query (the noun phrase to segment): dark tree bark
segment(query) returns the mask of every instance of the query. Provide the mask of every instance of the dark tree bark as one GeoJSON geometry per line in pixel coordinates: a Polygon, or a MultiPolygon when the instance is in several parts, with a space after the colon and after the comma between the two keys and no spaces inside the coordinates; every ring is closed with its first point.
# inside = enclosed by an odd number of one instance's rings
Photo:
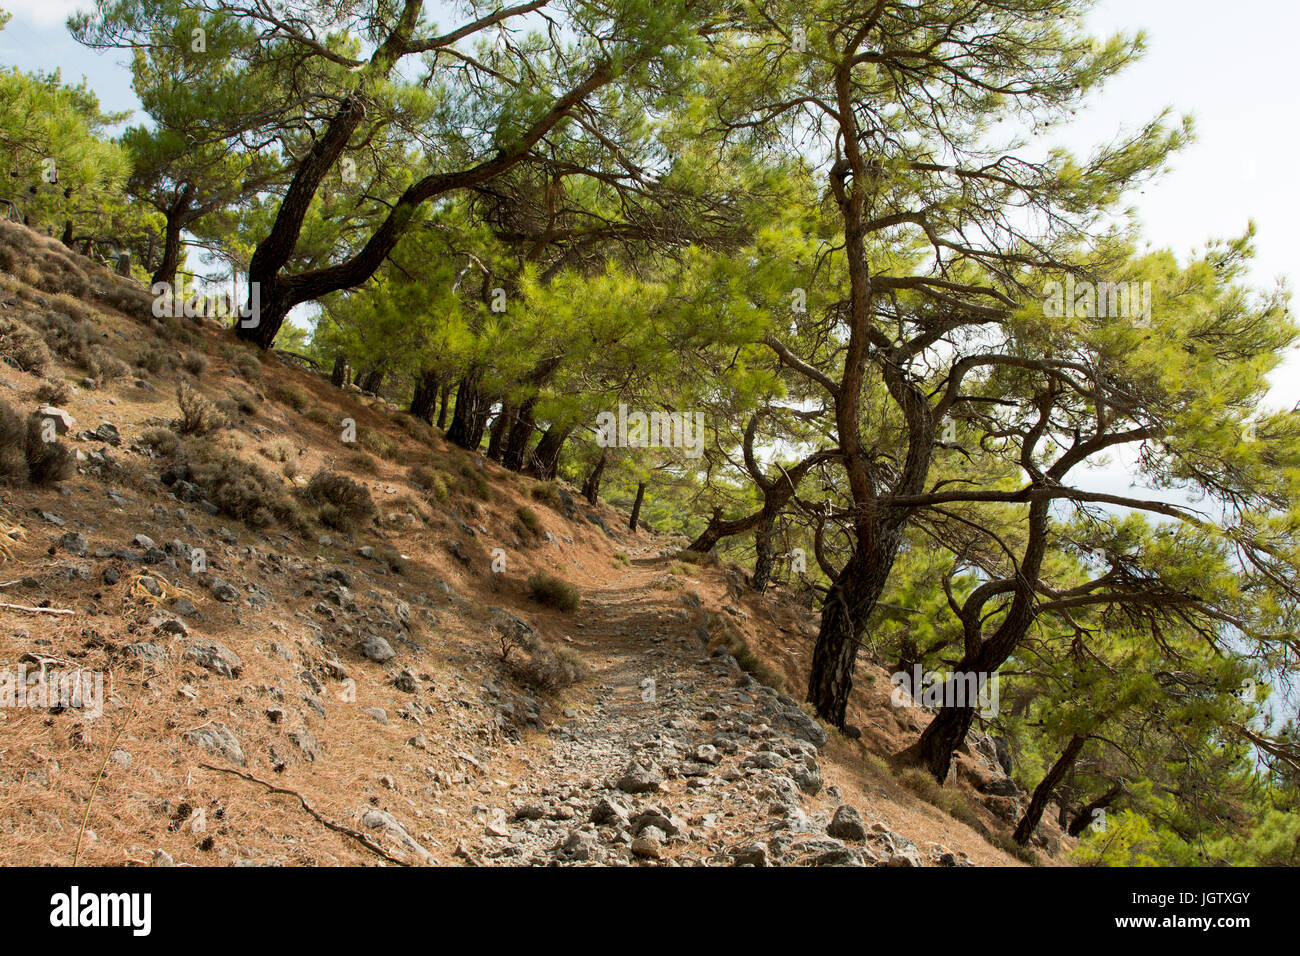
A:
{"type": "Polygon", "coordinates": [[[1070,836],[1077,837],[1094,821],[1094,815],[1097,810],[1107,808],[1118,798],[1122,791],[1120,783],[1115,783],[1104,793],[1080,809],[1069,824],[1067,831],[1070,836]]]}
{"type": "Polygon", "coordinates": [[[503,451],[514,415],[512,406],[503,402],[502,407],[491,427],[487,452],[487,457],[491,460],[503,462],[503,451]]]}
{"type": "Polygon", "coordinates": [[[458,383],[455,409],[450,427],[446,434],[449,441],[463,448],[477,450],[482,440],[488,412],[488,403],[479,391],[478,386],[482,376],[482,369],[474,368],[458,383]]]}
{"type": "Polygon", "coordinates": [[[608,460],[608,448],[602,448],[601,455],[589,473],[584,482],[581,493],[588,503],[594,505],[598,504],[600,483],[608,460]]]}
{"type": "Polygon", "coordinates": [[[1056,788],[1073,766],[1088,739],[1086,735],[1075,734],[1069,741],[1063,751],[1033,792],[1031,799],[1014,832],[1013,837],[1017,843],[1023,846],[1028,843],[1040,822],[1042,815],[1056,788]]]}
{"type": "Polygon", "coordinates": [[[442,381],[437,372],[426,370],[417,379],[409,408],[410,414],[431,425],[442,381]]]}
{"type": "Polygon", "coordinates": [[[523,379],[527,396],[514,411],[508,436],[501,461],[504,466],[515,471],[522,471],[528,462],[527,446],[536,428],[534,412],[538,399],[537,390],[553,376],[560,366],[563,356],[555,355],[540,359],[523,379]]]}
{"type": "Polygon", "coordinates": [[[530,457],[530,473],[539,479],[548,481],[554,478],[558,469],[559,460],[563,445],[575,427],[552,425],[544,434],[530,457]]]}
{"type": "Polygon", "coordinates": [[[192,184],[187,184],[174,201],[165,211],[165,230],[162,260],[152,276],[151,284],[164,283],[174,290],[176,275],[179,266],[181,234],[191,217],[191,209],[196,190],[192,184]]]}
{"type": "Polygon", "coordinates": [[[342,388],[349,382],[351,370],[343,353],[337,354],[331,375],[331,384],[337,388],[342,388]]]}
{"type": "Polygon", "coordinates": [[[636,496],[630,516],[629,523],[629,531],[636,532],[646,487],[646,482],[639,482],[636,496]]]}
{"type": "MultiPolygon", "coordinates": [[[[961,674],[975,674],[990,678],[1008,658],[1028,632],[1037,616],[1035,588],[1047,550],[1049,499],[1038,496],[1030,505],[1028,518],[1029,534],[1016,579],[1004,582],[990,580],[975,590],[963,608],[963,624],[965,628],[965,652],[955,671],[961,674]],[[996,594],[1010,592],[1014,595],[1000,624],[991,636],[984,638],[980,635],[979,615],[986,601],[996,594]]],[[[974,708],[943,707],[913,745],[902,752],[899,757],[922,764],[942,785],[947,776],[954,751],[962,743],[973,720],[974,708]]],[[[1068,469],[1073,451],[1057,461],[1052,470],[1068,469]]]]}
{"type": "Polygon", "coordinates": [[[315,141],[299,165],[281,204],[271,230],[257,247],[250,261],[248,282],[259,287],[260,315],[235,322],[237,337],[255,343],[265,349],[269,348],[292,307],[314,295],[295,299],[291,289],[292,281],[279,275],[293,255],[307,212],[322,181],[341,155],[366,113],[363,95],[358,91],[345,98],[321,135],[315,141]]]}
{"type": "Polygon", "coordinates": [[[772,540],[772,535],[776,514],[765,510],[762,517],[755,530],[756,559],[754,572],[751,581],[751,587],[757,593],[764,593],[770,581],[772,571],[775,564],[775,551],[772,540]]]}
{"type": "Polygon", "coordinates": [[[437,427],[445,433],[451,392],[451,382],[447,381],[442,384],[440,399],[440,405],[438,415],[437,427]]]}
{"type": "MultiPolygon", "coordinates": [[[[468,168],[431,174],[410,185],[391,207],[386,218],[361,249],[345,262],[295,275],[282,274],[293,255],[307,211],[325,175],[332,168],[365,116],[364,95],[359,91],[346,98],[299,165],[268,236],[259,245],[250,262],[249,281],[259,286],[260,314],[235,322],[238,337],[268,349],[293,306],[362,283],[379,269],[405,233],[421,204],[437,196],[472,188],[500,176],[525,159],[541,139],[592,93],[611,83],[617,73],[613,63],[603,60],[581,81],[555,100],[550,108],[517,137],[509,149],[498,149],[492,156],[468,168]]],[[[387,76],[419,19],[419,3],[406,5],[411,19],[397,28],[374,55],[370,73],[387,76]]],[[[500,18],[500,10],[488,16],[500,18]]]]}

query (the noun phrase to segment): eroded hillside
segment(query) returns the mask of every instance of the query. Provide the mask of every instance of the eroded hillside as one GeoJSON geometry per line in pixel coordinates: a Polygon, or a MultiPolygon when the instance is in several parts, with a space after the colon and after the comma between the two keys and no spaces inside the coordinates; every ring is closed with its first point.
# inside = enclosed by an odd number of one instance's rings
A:
{"type": "MultiPolygon", "coordinates": [[[[65,674],[103,675],[102,715],[87,708],[0,707],[0,855],[6,864],[502,864],[1003,864],[1017,861],[999,849],[1024,800],[984,737],[960,756],[956,781],[941,793],[916,772],[896,773],[884,759],[921,726],[923,713],[890,707],[888,673],[864,659],[849,718],[860,737],[829,732],[798,706],[817,615],[779,587],[760,597],[746,590],[741,569],[682,561],[682,541],[627,529],[627,515],[587,503],[563,483],[535,483],[463,450],[380,398],[332,388],[327,378],[247,348],[209,319],[154,319],[144,288],[19,227],[0,223],[0,396],[20,421],[35,412],[73,457],[67,478],[32,467],[22,429],[6,437],[0,671],[24,674],[28,697],[65,674]],[[375,506],[327,488],[317,476],[347,476],[375,506]],[[580,603],[565,611],[563,585],[528,579],[537,571],[573,585],[580,603]]],[[[1061,832],[1045,820],[1039,847],[1058,848],[1061,832]]]]}

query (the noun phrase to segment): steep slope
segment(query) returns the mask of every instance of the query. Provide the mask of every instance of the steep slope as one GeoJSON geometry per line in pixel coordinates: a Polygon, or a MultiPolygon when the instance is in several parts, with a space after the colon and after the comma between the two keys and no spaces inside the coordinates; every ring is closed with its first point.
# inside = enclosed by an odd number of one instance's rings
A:
{"type": "Polygon", "coordinates": [[[1018,800],[986,739],[961,758],[959,779],[938,796],[914,775],[897,776],[882,759],[923,717],[889,707],[887,673],[864,660],[852,716],[862,739],[827,732],[782,691],[800,687],[816,616],[779,588],[762,597],[745,592],[738,569],[684,563],[674,557],[683,542],[624,530],[627,516],[583,502],[561,484],[537,484],[455,447],[379,398],[333,389],[323,377],[241,347],[215,321],[152,318],[144,290],[40,236],[0,223],[1,399],[56,425],[76,459],[75,474],[43,488],[15,479],[0,494],[4,523],[0,621],[0,674],[24,671],[25,697],[80,671],[92,684],[69,708],[0,707],[0,862],[123,864],[621,863],[1002,864],[1015,861],[981,836],[1003,841],[1018,800]],[[305,491],[316,472],[348,475],[368,490],[377,512],[351,529],[305,491]],[[530,598],[532,573],[547,572],[576,586],[582,602],[569,613],[530,598]],[[201,421],[185,436],[178,381],[205,401],[183,400],[201,421]],[[34,364],[11,347],[16,340],[35,350],[32,332],[53,352],[34,364]],[[103,676],[102,715],[80,705],[95,701],[94,674],[103,676]]]}

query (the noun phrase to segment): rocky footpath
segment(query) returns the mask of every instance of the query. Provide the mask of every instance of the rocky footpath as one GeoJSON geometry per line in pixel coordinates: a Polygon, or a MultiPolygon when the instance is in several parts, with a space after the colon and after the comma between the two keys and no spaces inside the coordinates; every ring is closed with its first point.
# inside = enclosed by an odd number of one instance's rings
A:
{"type": "Polygon", "coordinates": [[[574,641],[607,662],[592,679],[584,704],[565,709],[566,720],[552,724],[543,741],[523,740],[500,756],[519,760],[528,770],[495,806],[480,802],[472,808],[475,823],[455,853],[469,863],[488,865],[736,865],[878,866],[969,865],[966,857],[934,844],[925,849],[841,802],[837,787],[824,787],[818,752],[827,740],[827,732],[789,697],[757,682],[723,648],[707,654],[706,637],[685,612],[672,612],[658,627],[595,623],[600,635],[574,641]]]}

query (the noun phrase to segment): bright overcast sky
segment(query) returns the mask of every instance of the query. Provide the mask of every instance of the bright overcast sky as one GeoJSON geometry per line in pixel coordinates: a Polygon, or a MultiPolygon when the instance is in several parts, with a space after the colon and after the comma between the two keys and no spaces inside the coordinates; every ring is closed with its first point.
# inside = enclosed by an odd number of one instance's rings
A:
{"type": "MultiPolygon", "coordinates": [[[[1173,171],[1132,198],[1151,243],[1185,254],[1208,239],[1239,235],[1253,218],[1258,228],[1254,283],[1267,288],[1284,276],[1295,283],[1300,247],[1294,225],[1300,218],[1300,189],[1296,185],[1300,96],[1294,74],[1294,37],[1300,34],[1300,4],[1294,0],[1237,0],[1227,9],[1220,0],[1102,0],[1092,17],[1097,33],[1143,28],[1149,35],[1149,54],[1139,65],[1113,81],[1062,135],[1066,147],[1082,152],[1113,137],[1120,126],[1133,128],[1166,107],[1195,116],[1197,141],[1174,161],[1173,171]]],[[[95,54],[70,40],[63,25],[67,14],[86,3],[75,0],[0,0],[0,6],[15,14],[12,23],[0,35],[0,66],[63,71],[66,80],[85,76],[107,109],[119,110],[137,107],[121,52],[95,54]]],[[[1274,379],[1270,405],[1290,408],[1300,402],[1300,353],[1274,379]]]]}

